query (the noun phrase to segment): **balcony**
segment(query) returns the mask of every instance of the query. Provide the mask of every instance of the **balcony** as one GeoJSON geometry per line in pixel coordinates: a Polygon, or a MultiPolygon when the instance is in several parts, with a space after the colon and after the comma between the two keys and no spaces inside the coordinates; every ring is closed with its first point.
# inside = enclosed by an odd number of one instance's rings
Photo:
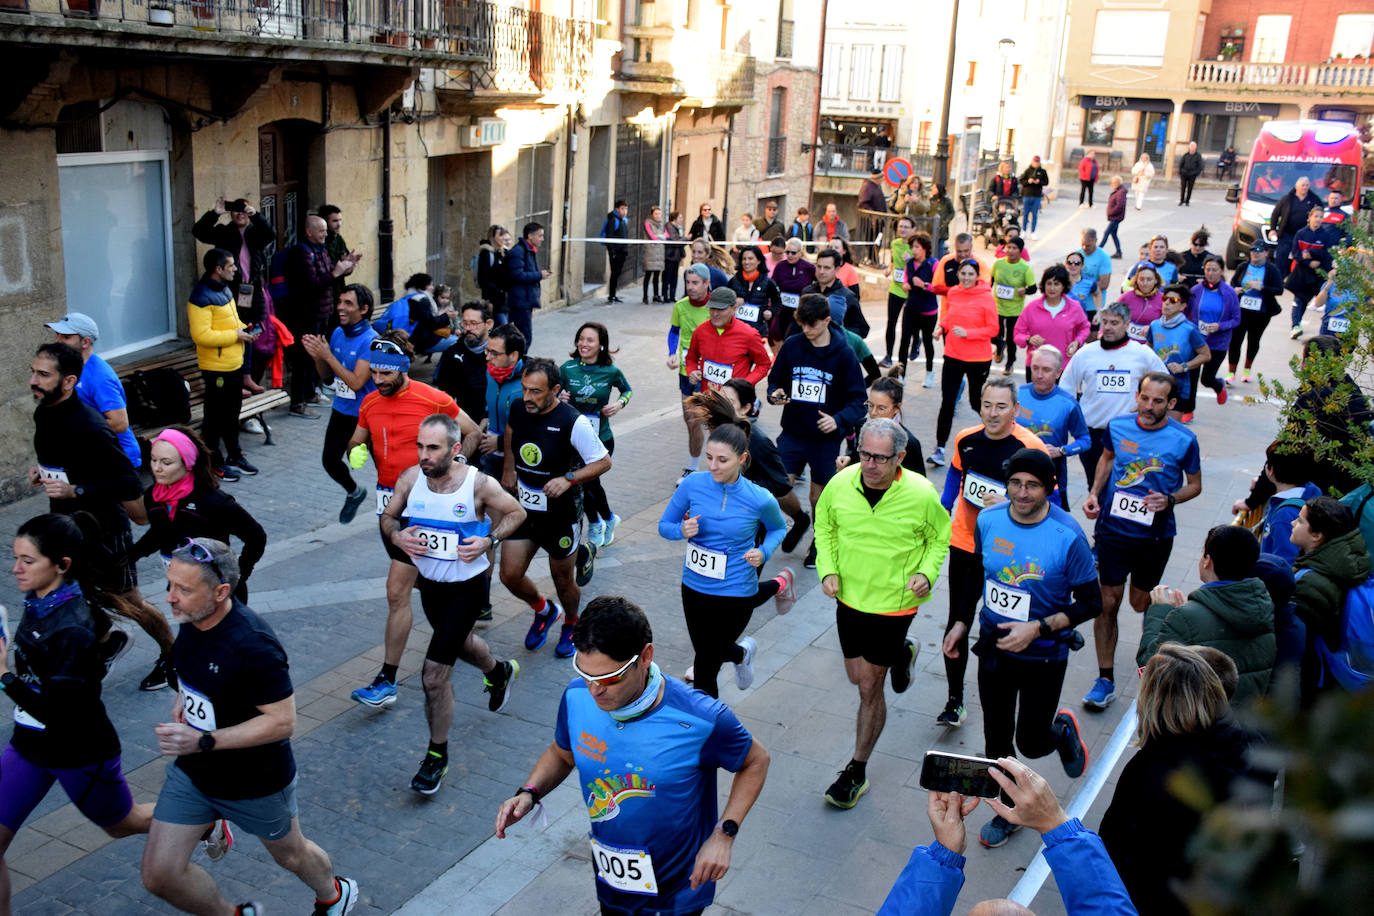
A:
{"type": "Polygon", "coordinates": [[[908,160],[917,174],[928,175],[932,173],[934,159],[930,154],[903,147],[881,147],[826,144],[815,146],[815,174],[842,177],[868,177],[873,167],[881,168],[889,159],[904,158],[908,160]]]}
{"type": "Polygon", "coordinates": [[[680,59],[675,71],[687,94],[682,105],[693,108],[726,107],[737,107],[754,102],[755,59],[749,55],[720,51],[712,51],[696,57],[686,56],[680,59]],[[704,59],[705,66],[699,66],[694,62],[704,59]]]}
{"type": "Polygon", "coordinates": [[[595,21],[584,19],[575,19],[484,2],[475,11],[473,36],[481,36],[472,46],[480,55],[480,63],[464,68],[450,68],[436,72],[435,89],[470,93],[481,92],[512,97],[581,94],[591,68],[595,21]]]}
{"type": "Polygon", "coordinates": [[[1190,65],[1187,81],[1189,88],[1291,94],[1330,93],[1374,94],[1374,62],[1339,61],[1320,63],[1255,63],[1235,61],[1195,61],[1190,65]]]}

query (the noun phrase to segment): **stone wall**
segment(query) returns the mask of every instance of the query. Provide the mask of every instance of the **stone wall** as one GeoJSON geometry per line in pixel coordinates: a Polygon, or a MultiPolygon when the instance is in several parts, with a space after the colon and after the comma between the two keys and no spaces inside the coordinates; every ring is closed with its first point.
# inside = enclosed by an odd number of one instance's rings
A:
{"type": "Polygon", "coordinates": [[[797,207],[808,206],[811,181],[810,154],[802,152],[802,144],[811,142],[815,135],[815,98],[819,77],[816,71],[760,61],[755,81],[755,103],[736,116],[728,202],[731,215],[747,212],[760,216],[762,202],[767,199],[780,199],[778,218],[789,224],[797,207]],[[786,90],[786,103],[781,131],[785,137],[783,170],[779,173],[768,175],[767,164],[773,91],[776,87],[786,90]]]}

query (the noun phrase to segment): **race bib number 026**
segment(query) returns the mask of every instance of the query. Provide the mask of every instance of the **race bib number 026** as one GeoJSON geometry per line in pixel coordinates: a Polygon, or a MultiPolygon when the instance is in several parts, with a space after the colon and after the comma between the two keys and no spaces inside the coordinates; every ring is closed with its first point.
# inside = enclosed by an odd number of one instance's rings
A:
{"type": "Polygon", "coordinates": [[[1096,391],[1100,393],[1130,393],[1130,372],[1126,370],[1098,370],[1096,377],[1096,391]]]}
{"type": "Polygon", "coordinates": [[[598,879],[615,889],[624,892],[649,895],[657,894],[658,890],[651,857],[646,850],[617,847],[602,843],[593,836],[590,840],[593,860],[598,879]]]}
{"type": "Polygon", "coordinates": [[[187,685],[183,678],[179,686],[184,715],[187,724],[201,731],[214,731],[217,727],[215,709],[209,698],[187,685]]]}
{"type": "Polygon", "coordinates": [[[987,609],[1009,619],[1024,621],[1029,620],[1031,605],[1031,596],[1029,592],[991,579],[985,579],[984,604],[987,609]]]}

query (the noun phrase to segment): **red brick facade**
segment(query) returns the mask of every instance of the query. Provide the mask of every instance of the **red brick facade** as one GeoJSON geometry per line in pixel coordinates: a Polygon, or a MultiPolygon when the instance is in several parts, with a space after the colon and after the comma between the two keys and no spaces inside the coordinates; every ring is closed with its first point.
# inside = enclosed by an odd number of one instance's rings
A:
{"type": "Polygon", "coordinates": [[[1330,56],[1333,34],[1338,16],[1342,14],[1365,13],[1374,14],[1374,3],[1350,3],[1339,0],[1289,0],[1281,3],[1274,0],[1213,0],[1205,25],[1198,57],[1205,60],[1215,58],[1230,39],[1222,37],[1223,31],[1243,29],[1242,60],[1249,60],[1255,34],[1256,19],[1260,16],[1290,14],[1292,18],[1283,61],[1293,63],[1311,63],[1325,61],[1330,56]]]}

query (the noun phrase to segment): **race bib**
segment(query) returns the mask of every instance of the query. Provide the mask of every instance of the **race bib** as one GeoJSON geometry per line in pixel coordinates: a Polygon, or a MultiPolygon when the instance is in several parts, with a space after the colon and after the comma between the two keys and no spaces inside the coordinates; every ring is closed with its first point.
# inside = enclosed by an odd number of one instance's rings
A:
{"type": "Polygon", "coordinates": [[[1145,504],[1145,497],[1124,491],[1114,491],[1109,513],[1114,516],[1147,527],[1153,524],[1155,512],[1147,508],[1145,504]]]}
{"type": "Polygon", "coordinates": [[[213,704],[208,698],[191,687],[182,679],[180,683],[180,694],[186,723],[194,728],[203,731],[213,731],[217,728],[215,710],[213,704]]]}
{"type": "Polygon", "coordinates": [[[333,383],[333,389],[336,397],[352,400],[357,399],[357,392],[353,390],[343,378],[336,376],[333,383]]]}
{"type": "Polygon", "coordinates": [[[732,367],[721,363],[704,360],[702,372],[705,380],[721,387],[732,378],[732,367]]]}
{"type": "Polygon", "coordinates": [[[1339,334],[1348,332],[1350,327],[1350,319],[1343,317],[1333,317],[1327,319],[1327,329],[1333,333],[1339,334]]]}
{"type": "Polygon", "coordinates": [[[517,497],[520,504],[526,511],[544,512],[548,510],[547,495],[542,489],[531,489],[522,482],[517,480],[517,497]]]}
{"type": "Polygon", "coordinates": [[[461,537],[456,531],[423,527],[418,527],[414,534],[425,542],[425,556],[438,560],[455,561],[459,559],[457,551],[459,541],[461,537]]]}
{"type": "Polygon", "coordinates": [[[965,472],[962,490],[963,497],[971,504],[979,509],[984,507],[984,496],[992,494],[1005,496],[1006,490],[1005,485],[984,476],[969,471],[965,472]]]}
{"type": "Polygon", "coordinates": [[[686,548],[685,557],[685,567],[705,577],[717,580],[724,580],[727,558],[723,552],[713,551],[697,545],[689,541],[686,548]]]}
{"type": "Polygon", "coordinates": [[[70,481],[65,469],[45,466],[40,464],[38,467],[40,480],[56,480],[69,485],[70,481]]]}
{"type": "Polygon", "coordinates": [[[1010,284],[996,284],[994,287],[994,294],[997,299],[1010,300],[1015,298],[1015,290],[1010,284]]]}
{"type": "Polygon", "coordinates": [[[15,724],[32,730],[43,731],[47,728],[43,723],[39,721],[21,707],[15,706],[13,713],[13,717],[15,724]]]}
{"type": "Polygon", "coordinates": [[[658,890],[651,858],[646,850],[612,846],[602,843],[591,835],[590,840],[593,860],[598,880],[619,891],[647,895],[656,895],[658,890]]]}
{"type": "Polygon", "coordinates": [[[1031,596],[1029,592],[992,579],[986,579],[983,597],[985,607],[1001,616],[1020,621],[1029,621],[1031,606],[1031,596]]]}
{"type": "Polygon", "coordinates": [[[1141,342],[1146,341],[1146,335],[1148,330],[1147,326],[1132,323],[1128,325],[1128,336],[1132,339],[1141,342]]]}
{"type": "Polygon", "coordinates": [[[1243,310],[1254,311],[1261,311],[1263,307],[1263,300],[1261,295],[1256,293],[1246,293],[1240,296],[1240,306],[1243,310]]]}
{"type": "Polygon", "coordinates": [[[1130,393],[1130,372],[1126,370],[1109,370],[1098,370],[1096,374],[1096,384],[1095,388],[1098,393],[1130,393]]]}
{"type": "Polygon", "coordinates": [[[380,516],[388,506],[394,494],[394,489],[385,487],[379,485],[376,490],[377,500],[377,515],[380,516]]]}
{"type": "Polygon", "coordinates": [[[799,379],[794,378],[792,384],[791,400],[820,404],[825,403],[827,385],[823,382],[799,379]]]}
{"type": "Polygon", "coordinates": [[[799,294],[783,292],[780,294],[782,304],[785,308],[794,309],[799,305],[799,294]]]}
{"type": "Polygon", "coordinates": [[[894,267],[892,276],[894,282],[900,285],[904,283],[906,278],[904,267],[894,267]]]}
{"type": "Polygon", "coordinates": [[[736,317],[747,322],[756,322],[759,320],[760,308],[758,305],[752,305],[742,304],[736,307],[736,317]]]}
{"type": "Polygon", "coordinates": [[[593,433],[599,435],[601,420],[600,414],[594,413],[585,413],[581,415],[586,418],[591,427],[593,433]]]}

